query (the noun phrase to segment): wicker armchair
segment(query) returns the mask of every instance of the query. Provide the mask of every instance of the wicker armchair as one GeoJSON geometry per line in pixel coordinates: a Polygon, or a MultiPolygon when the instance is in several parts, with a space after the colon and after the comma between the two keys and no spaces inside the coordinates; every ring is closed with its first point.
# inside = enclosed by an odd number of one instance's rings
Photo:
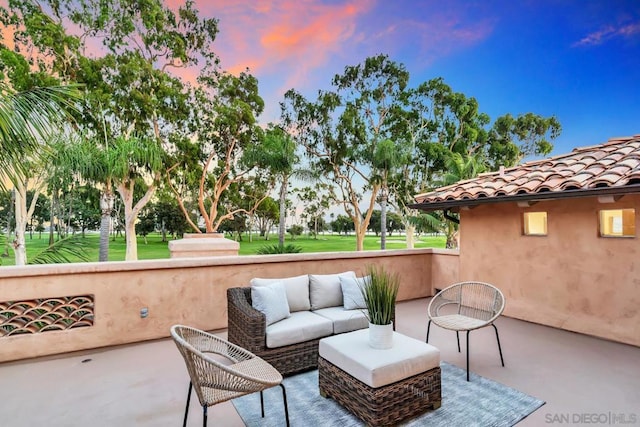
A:
{"type": "Polygon", "coordinates": [[[428,344],[430,328],[432,322],[443,328],[456,331],[458,349],[460,353],[460,346],[459,331],[466,331],[466,340],[467,352],[466,357],[467,381],[469,381],[469,335],[470,331],[488,326],[494,326],[502,367],[504,362],[497,328],[493,322],[500,316],[504,309],[505,300],[501,291],[492,285],[480,282],[461,282],[442,290],[433,297],[428,306],[428,315],[429,319],[426,340],[428,344]]]}
{"type": "Polygon", "coordinates": [[[289,427],[288,411],[285,387],[282,383],[282,375],[268,363],[246,350],[214,335],[189,327],[175,324],[171,329],[171,335],[185,361],[190,378],[187,400],[184,417],[183,427],[186,426],[192,388],[195,388],[200,403],[203,409],[203,426],[207,426],[207,411],[208,407],[237,397],[259,391],[262,409],[262,415],[264,418],[264,405],[262,391],[268,388],[278,385],[282,388],[286,422],[289,427]]]}

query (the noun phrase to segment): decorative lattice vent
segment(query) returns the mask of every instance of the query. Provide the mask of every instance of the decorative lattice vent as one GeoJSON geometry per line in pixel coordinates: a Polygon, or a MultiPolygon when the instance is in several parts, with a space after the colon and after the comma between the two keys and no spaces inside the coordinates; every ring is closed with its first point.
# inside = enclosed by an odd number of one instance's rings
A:
{"type": "Polygon", "coordinates": [[[94,295],[83,295],[79,296],[72,296],[52,298],[45,298],[29,300],[0,302],[0,337],[22,334],[30,334],[92,326],[94,321],[94,295]]]}

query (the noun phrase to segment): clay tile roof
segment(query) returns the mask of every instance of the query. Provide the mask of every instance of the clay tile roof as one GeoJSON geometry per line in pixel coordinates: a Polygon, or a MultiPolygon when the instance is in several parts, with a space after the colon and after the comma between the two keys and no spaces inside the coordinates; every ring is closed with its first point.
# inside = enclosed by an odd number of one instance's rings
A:
{"type": "Polygon", "coordinates": [[[604,144],[573,149],[570,153],[556,156],[541,160],[528,162],[521,165],[496,172],[484,173],[475,178],[463,181],[426,193],[414,196],[418,204],[412,206],[420,209],[431,210],[431,206],[438,206],[434,209],[446,208],[448,204],[455,207],[464,206],[468,202],[480,201],[474,204],[485,203],[489,199],[494,202],[512,197],[534,199],[539,195],[539,199],[560,198],[574,196],[575,191],[599,191],[640,192],[640,134],[632,136],[611,138],[604,144]]]}

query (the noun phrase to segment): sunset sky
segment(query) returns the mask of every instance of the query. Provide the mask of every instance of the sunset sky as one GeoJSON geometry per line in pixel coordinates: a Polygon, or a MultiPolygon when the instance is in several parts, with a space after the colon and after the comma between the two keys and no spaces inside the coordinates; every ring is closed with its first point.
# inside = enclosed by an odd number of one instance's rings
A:
{"type": "Polygon", "coordinates": [[[203,16],[219,18],[220,32],[214,47],[225,69],[236,72],[247,68],[260,80],[260,90],[266,104],[262,122],[277,120],[283,93],[293,87],[309,97],[328,87],[332,77],[346,66],[360,63],[367,57],[382,53],[405,65],[411,75],[411,86],[439,76],[455,90],[478,99],[481,110],[494,119],[505,113],[517,114],[531,112],[546,116],[555,115],[564,127],[552,154],[566,153],[575,147],[601,143],[611,137],[640,134],[640,0],[589,1],[585,0],[478,1],[394,0],[195,0],[203,16]]]}

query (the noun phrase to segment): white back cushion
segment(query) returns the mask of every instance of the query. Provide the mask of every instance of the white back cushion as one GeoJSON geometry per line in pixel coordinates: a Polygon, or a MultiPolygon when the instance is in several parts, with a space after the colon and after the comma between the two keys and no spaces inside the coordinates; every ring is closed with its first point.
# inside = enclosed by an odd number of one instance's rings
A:
{"type": "Polygon", "coordinates": [[[267,326],[290,316],[290,312],[284,285],[280,282],[276,282],[266,286],[251,287],[252,307],[261,312],[265,315],[267,326]]]}
{"type": "Polygon", "coordinates": [[[309,277],[305,273],[305,275],[283,278],[255,278],[250,281],[251,287],[258,286],[265,286],[275,282],[282,282],[285,288],[290,311],[293,312],[310,310],[309,285],[309,277]]]}
{"type": "Polygon", "coordinates": [[[343,295],[343,304],[345,310],[362,309],[366,308],[365,300],[361,289],[369,283],[370,276],[359,278],[340,276],[340,282],[343,295]]]}
{"type": "Polygon", "coordinates": [[[343,305],[343,296],[340,281],[340,277],[356,277],[354,271],[343,272],[345,273],[321,275],[309,275],[309,283],[311,310],[316,310],[321,308],[341,306],[343,305]]]}

